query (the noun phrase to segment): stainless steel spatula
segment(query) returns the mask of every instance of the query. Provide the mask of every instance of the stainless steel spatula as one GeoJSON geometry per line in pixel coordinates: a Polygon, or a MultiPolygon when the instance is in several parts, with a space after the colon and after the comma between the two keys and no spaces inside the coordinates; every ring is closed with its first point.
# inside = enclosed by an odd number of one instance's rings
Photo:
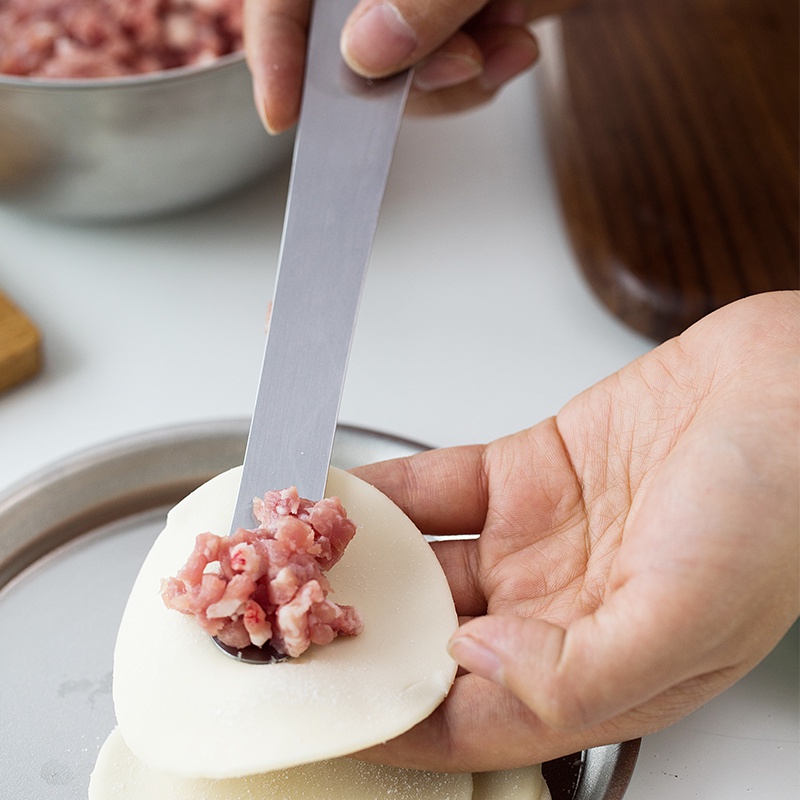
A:
{"type": "Polygon", "coordinates": [[[260,382],[244,460],[244,469],[231,529],[253,526],[252,499],[268,490],[296,486],[301,496],[315,500],[323,498],[348,358],[363,282],[409,85],[409,73],[379,81],[368,81],[355,75],[342,60],[339,49],[340,32],[355,0],[316,0],[312,14],[305,81],[273,304],[260,382]]]}
{"type": "MultiPolygon", "coordinates": [[[[344,63],[339,52],[340,31],[355,0],[315,0],[312,13],[306,71],[274,297],[259,386],[246,449],[243,472],[230,531],[253,527],[252,500],[270,490],[296,486],[301,496],[318,501],[324,492],[356,315],[389,170],[411,78],[408,73],[378,82],[358,78],[344,63]]],[[[227,654],[249,663],[270,663],[283,658],[267,645],[238,650],[213,639],[227,654]]]]}

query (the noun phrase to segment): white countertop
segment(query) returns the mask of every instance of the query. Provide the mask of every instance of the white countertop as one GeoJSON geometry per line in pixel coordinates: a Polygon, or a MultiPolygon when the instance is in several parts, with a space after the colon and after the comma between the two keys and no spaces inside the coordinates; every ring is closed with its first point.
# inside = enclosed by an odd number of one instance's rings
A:
{"type": "MultiPolygon", "coordinates": [[[[438,445],[485,441],[522,429],[557,411],[572,396],[651,348],[653,343],[627,329],[600,306],[580,276],[562,226],[545,155],[530,76],[516,81],[491,107],[455,118],[404,121],[365,287],[340,417],[342,421],[438,445]]],[[[250,416],[260,366],[266,310],[272,291],[289,169],[223,201],[186,214],[132,224],[79,226],[25,217],[0,209],[0,287],[36,321],[44,335],[46,363],[41,376],[0,396],[0,491],[64,456],[119,437],[173,424],[250,416]]],[[[747,800],[798,797],[798,640],[796,627],[775,652],[747,678],[675,727],[646,738],[626,800],[747,800]]]]}

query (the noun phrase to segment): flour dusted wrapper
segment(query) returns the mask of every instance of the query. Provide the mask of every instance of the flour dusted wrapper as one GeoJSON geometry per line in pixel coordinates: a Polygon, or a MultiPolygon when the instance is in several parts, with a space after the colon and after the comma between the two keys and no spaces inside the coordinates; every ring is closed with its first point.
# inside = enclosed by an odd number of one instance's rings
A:
{"type": "Polygon", "coordinates": [[[327,496],[337,496],[359,528],[341,560],[328,573],[336,603],[355,606],[364,618],[364,631],[356,637],[340,637],[327,646],[313,646],[298,658],[271,665],[242,665],[221,652],[193,619],[166,608],[159,594],[162,579],[175,574],[192,550],[197,533],[228,534],[241,472],[240,467],[217,476],[175,506],[140,570],[122,619],[115,650],[113,695],[118,724],[126,746],[152,771],[191,778],[230,778],[283,769],[345,755],[400,735],[427,716],[442,702],[455,676],[456,666],[445,648],[458,623],[449,587],[434,553],[416,528],[397,506],[372,486],[343,471],[330,469],[327,496]]]}
{"type": "MultiPolygon", "coordinates": [[[[228,779],[187,778],[153,771],[136,758],[125,745],[119,730],[115,729],[102,747],[90,783],[88,800],[256,800],[318,800],[322,798],[341,798],[345,800],[375,800],[383,797],[392,800],[472,800],[472,775],[425,772],[374,765],[348,758],[338,758],[278,771],[228,779]]],[[[535,796],[525,800],[538,800],[535,796]]]]}
{"type": "Polygon", "coordinates": [[[537,764],[526,767],[492,772],[474,773],[473,778],[473,789],[472,800],[552,800],[551,794],[543,777],[541,765],[537,764]]]}
{"type": "Polygon", "coordinates": [[[316,800],[335,798],[350,800],[475,800],[552,800],[539,765],[507,771],[471,774],[437,773],[403,769],[365,763],[349,758],[338,758],[273,772],[228,779],[186,778],[153,771],[136,758],[126,746],[119,731],[115,729],[102,747],[89,786],[88,800],[151,800],[155,798],[175,800],[316,800]]]}

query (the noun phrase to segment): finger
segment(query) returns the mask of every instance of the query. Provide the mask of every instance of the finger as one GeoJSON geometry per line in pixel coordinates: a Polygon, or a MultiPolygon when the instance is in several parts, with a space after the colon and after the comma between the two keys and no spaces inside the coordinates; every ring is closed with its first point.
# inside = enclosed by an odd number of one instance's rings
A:
{"type": "Polygon", "coordinates": [[[508,26],[496,26],[481,29],[473,34],[484,58],[484,68],[479,80],[480,87],[487,93],[492,94],[503,85],[533,65],[538,58],[539,52],[536,39],[527,29],[508,26]]]}
{"type": "MultiPolygon", "coordinates": [[[[375,486],[395,502],[424,534],[436,536],[473,535],[481,533],[486,517],[488,500],[483,460],[484,446],[464,446],[430,451],[408,457],[386,461],[354,469],[353,473],[375,486]]],[[[458,614],[472,616],[486,612],[486,601],[479,580],[480,566],[476,540],[437,541],[432,545],[448,580],[458,614]]]]}
{"type": "Polygon", "coordinates": [[[341,46],[343,56],[352,69],[368,77],[382,77],[402,70],[445,48],[447,42],[463,27],[471,34],[476,27],[513,27],[523,32],[527,24],[540,17],[562,10],[572,4],[574,0],[482,0],[438,0],[434,3],[422,0],[362,0],[351,14],[342,31],[341,46]]]}
{"type": "Polygon", "coordinates": [[[472,445],[433,450],[402,458],[389,460],[357,468],[351,472],[379,489],[397,504],[424,534],[440,536],[459,534],[479,534],[486,518],[488,498],[483,463],[484,446],[472,445]]]}
{"type": "Polygon", "coordinates": [[[450,652],[462,667],[510,690],[551,729],[577,733],[611,720],[690,680],[704,676],[709,684],[715,682],[708,676],[736,673],[736,665],[717,661],[714,637],[703,625],[686,618],[685,608],[659,592],[649,593],[646,579],[632,582],[612,593],[595,613],[580,618],[565,629],[540,619],[490,615],[472,620],[461,627],[451,641],[450,652]]]}
{"type": "Polygon", "coordinates": [[[477,540],[448,540],[433,542],[432,547],[441,565],[449,584],[457,614],[465,619],[485,614],[487,610],[487,601],[480,578],[480,559],[477,540]]]}
{"type": "Polygon", "coordinates": [[[490,100],[499,88],[534,64],[538,56],[538,44],[528,29],[506,26],[477,29],[471,37],[461,31],[415,69],[408,111],[420,115],[466,110],[490,100]]]}
{"type": "Polygon", "coordinates": [[[426,0],[361,0],[345,23],[341,39],[342,55],[350,67],[366,77],[382,77],[402,70],[421,60],[439,48],[485,5],[485,0],[441,0],[433,4],[426,0]]]}
{"type": "Polygon", "coordinates": [[[244,37],[247,62],[252,76],[255,104],[263,123],[269,132],[276,133],[291,127],[297,121],[300,106],[310,10],[310,0],[244,0],[244,37]]]}
{"type": "Polygon", "coordinates": [[[437,50],[415,68],[412,83],[413,89],[424,92],[431,92],[465,83],[481,75],[484,65],[483,53],[474,38],[459,30],[437,50]]]}

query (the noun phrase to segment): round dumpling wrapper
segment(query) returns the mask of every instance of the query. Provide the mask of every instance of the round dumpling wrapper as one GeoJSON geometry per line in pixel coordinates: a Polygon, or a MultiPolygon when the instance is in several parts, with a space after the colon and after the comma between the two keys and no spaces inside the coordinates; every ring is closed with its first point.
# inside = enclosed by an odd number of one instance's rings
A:
{"type": "Polygon", "coordinates": [[[543,776],[540,764],[525,767],[500,771],[475,773],[473,777],[473,789],[472,800],[552,800],[551,794],[543,776]]]}
{"type": "MultiPolygon", "coordinates": [[[[227,779],[187,778],[154,771],[138,760],[126,745],[119,729],[115,729],[101,748],[89,785],[88,800],[231,800],[349,800],[471,800],[473,783],[471,774],[436,773],[375,765],[349,758],[337,758],[272,772],[227,779]]],[[[487,795],[481,800],[513,800],[502,795],[487,795]]],[[[537,800],[538,795],[532,795],[524,800],[537,800]]]]}
{"type": "Polygon", "coordinates": [[[244,665],[221,652],[194,619],[166,608],[159,594],[162,579],[176,574],[187,559],[198,533],[228,534],[242,468],[235,468],[203,484],[170,511],[165,527],[146,558],[133,587],[120,626],[114,656],[113,698],[119,727],[130,750],[152,770],[190,777],[228,778],[275,770],[345,755],[395,737],[429,715],[442,702],[455,676],[456,666],[445,648],[458,623],[447,580],[430,546],[405,514],[377,489],[346,472],[331,468],[325,494],[338,497],[359,529],[340,560],[328,573],[336,603],[356,606],[364,618],[364,631],[356,637],[339,637],[327,646],[312,646],[298,658],[270,665],[244,665]]]}
{"type": "Polygon", "coordinates": [[[188,778],[157,772],[148,768],[129,750],[117,727],[101,747],[89,784],[88,800],[151,800],[156,797],[177,800],[326,800],[345,798],[349,800],[528,800],[552,800],[539,765],[505,771],[470,774],[438,773],[375,765],[348,758],[338,758],[267,773],[227,779],[188,778]]]}

